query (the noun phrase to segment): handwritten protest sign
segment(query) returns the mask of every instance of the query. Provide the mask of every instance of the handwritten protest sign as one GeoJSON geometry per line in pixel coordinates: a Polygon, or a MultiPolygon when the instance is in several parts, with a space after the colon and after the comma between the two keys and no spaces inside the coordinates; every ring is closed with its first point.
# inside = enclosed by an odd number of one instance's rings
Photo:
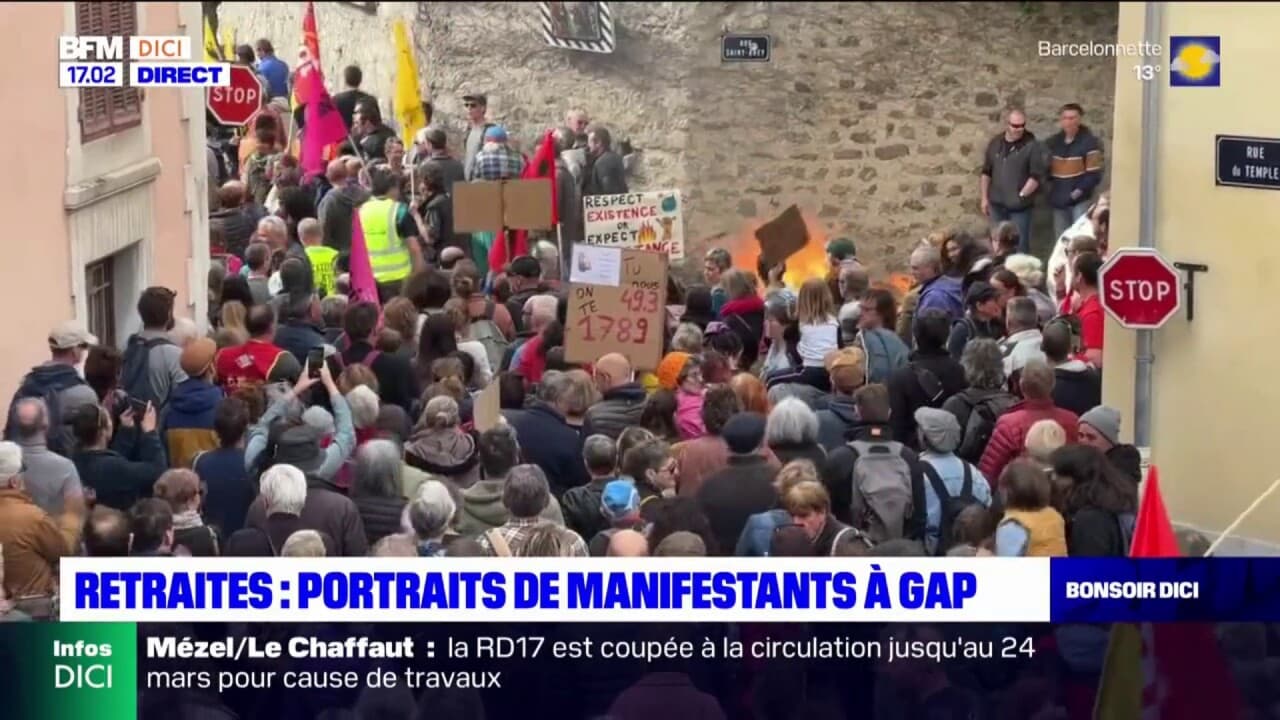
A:
{"type": "Polygon", "coordinates": [[[553,227],[551,184],[547,179],[516,179],[502,181],[457,183],[452,192],[455,232],[500,232],[504,229],[547,230],[553,227]]]}
{"type": "MultiPolygon", "coordinates": [[[[663,253],[617,248],[590,248],[590,253],[575,253],[573,263],[605,264],[619,269],[613,284],[571,283],[565,333],[566,361],[574,363],[594,362],[607,353],[616,352],[625,355],[637,370],[655,370],[662,357],[665,331],[668,258],[663,253]],[[618,258],[601,258],[599,253],[618,253],[618,258]]],[[[613,280],[613,273],[599,273],[592,279],[613,280]]]]}
{"type": "Polygon", "coordinates": [[[793,204],[776,218],[758,229],[755,233],[761,247],[761,254],[765,261],[765,267],[771,267],[784,262],[792,255],[805,247],[809,240],[808,230],[798,206],[793,204]]]}
{"type": "Polygon", "coordinates": [[[683,229],[682,200],[678,189],[652,192],[588,196],[584,197],[584,236],[587,244],[665,253],[670,260],[682,260],[686,256],[683,229]]]}

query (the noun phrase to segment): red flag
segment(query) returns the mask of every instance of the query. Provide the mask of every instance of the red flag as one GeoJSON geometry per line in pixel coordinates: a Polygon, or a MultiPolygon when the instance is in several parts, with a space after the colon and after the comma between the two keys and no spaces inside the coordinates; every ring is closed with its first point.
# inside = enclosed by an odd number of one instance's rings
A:
{"type": "Polygon", "coordinates": [[[365,301],[380,304],[375,279],[372,271],[370,259],[362,227],[358,208],[353,214],[353,221],[351,253],[349,260],[349,282],[352,296],[350,301],[355,302],[365,301]]]}
{"type": "MultiPolygon", "coordinates": [[[[547,130],[531,161],[527,163],[521,177],[525,179],[547,179],[551,184],[551,205],[552,215],[551,222],[553,229],[558,221],[557,183],[556,174],[556,144],[553,130],[547,130]]],[[[502,268],[510,259],[507,255],[507,244],[502,237],[497,237],[489,251],[489,267],[496,275],[502,268]]],[[[526,230],[511,231],[514,237],[513,248],[515,258],[529,253],[528,233],[526,230]]],[[[567,262],[568,258],[562,258],[560,262],[567,262]]]]}
{"type": "Polygon", "coordinates": [[[309,0],[306,4],[306,8],[302,24],[303,30],[303,43],[307,50],[310,60],[318,65],[320,61],[320,54],[318,40],[318,33],[313,2],[309,0]]]}
{"type": "Polygon", "coordinates": [[[1152,465],[1149,470],[1138,512],[1130,553],[1131,557],[1153,558],[1182,556],[1160,492],[1157,466],[1152,465]]]}
{"type": "MultiPolygon", "coordinates": [[[[1145,710],[1164,720],[1193,720],[1205,718],[1236,718],[1242,715],[1243,702],[1230,668],[1217,642],[1211,625],[1198,623],[1158,623],[1143,625],[1142,665],[1147,682],[1142,691],[1142,703],[1145,710]]],[[[1148,473],[1138,514],[1130,556],[1137,558],[1180,557],[1181,553],[1160,492],[1157,467],[1152,465],[1148,473]]]]}

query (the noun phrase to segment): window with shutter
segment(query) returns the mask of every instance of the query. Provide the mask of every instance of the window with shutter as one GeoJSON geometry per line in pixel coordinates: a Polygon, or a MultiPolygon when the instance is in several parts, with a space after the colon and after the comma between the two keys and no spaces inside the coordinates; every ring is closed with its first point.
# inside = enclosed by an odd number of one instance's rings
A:
{"type": "MultiPolygon", "coordinates": [[[[81,142],[89,142],[140,125],[142,114],[140,89],[130,87],[80,88],[80,108],[81,142]]],[[[75,3],[76,29],[77,35],[125,36],[124,50],[127,56],[129,38],[138,32],[136,3],[132,2],[104,1],[75,3]]],[[[126,82],[129,74],[128,61],[126,56],[124,71],[126,82]]]]}

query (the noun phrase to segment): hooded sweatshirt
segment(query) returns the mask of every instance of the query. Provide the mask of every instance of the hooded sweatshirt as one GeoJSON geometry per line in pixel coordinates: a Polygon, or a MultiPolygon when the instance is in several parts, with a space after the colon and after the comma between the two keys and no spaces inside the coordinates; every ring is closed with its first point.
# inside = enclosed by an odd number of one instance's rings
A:
{"type": "Polygon", "coordinates": [[[478,455],[477,445],[473,436],[456,428],[438,429],[418,428],[405,447],[405,457],[406,463],[425,472],[446,477],[462,488],[471,487],[479,478],[478,455]]]}
{"type": "MultiPolygon", "coordinates": [[[[481,480],[462,491],[463,501],[457,516],[456,527],[460,534],[470,537],[501,526],[509,520],[509,512],[502,502],[504,479],[481,480]]],[[[548,504],[540,515],[541,519],[563,527],[564,519],[561,506],[552,494],[548,504]]]]}
{"type": "Polygon", "coordinates": [[[370,193],[358,184],[349,183],[327,193],[321,201],[317,211],[322,227],[326,245],[338,250],[342,255],[349,255],[352,239],[352,223],[355,210],[370,198],[370,193]]]}
{"type": "Polygon", "coordinates": [[[818,411],[817,416],[819,424],[818,439],[820,445],[829,453],[842,446],[846,443],[846,434],[855,427],[858,421],[858,412],[851,396],[832,395],[826,408],[818,411]]]}
{"type": "Polygon", "coordinates": [[[168,451],[171,468],[189,468],[195,456],[202,452],[218,449],[220,445],[214,426],[215,409],[223,396],[222,389],[203,379],[192,377],[175,387],[163,419],[164,428],[162,434],[168,451]]]}

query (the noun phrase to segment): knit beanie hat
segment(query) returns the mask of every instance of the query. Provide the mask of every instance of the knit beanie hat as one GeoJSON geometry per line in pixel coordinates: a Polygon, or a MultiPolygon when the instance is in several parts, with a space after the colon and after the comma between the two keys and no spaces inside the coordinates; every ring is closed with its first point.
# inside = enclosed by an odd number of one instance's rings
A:
{"type": "Polygon", "coordinates": [[[758,413],[748,412],[742,412],[732,415],[722,430],[721,435],[732,454],[745,455],[756,452],[762,445],[764,438],[766,426],[766,417],[758,413]]]}
{"type": "Polygon", "coordinates": [[[602,511],[611,523],[617,520],[635,512],[639,509],[640,498],[633,481],[629,479],[619,479],[608,482],[603,490],[601,502],[602,511]]]}
{"type": "Polygon", "coordinates": [[[680,374],[691,357],[689,353],[676,351],[667,354],[660,362],[656,372],[659,387],[672,391],[678,387],[680,374]]]}
{"type": "Polygon", "coordinates": [[[1102,405],[1093,408],[1080,417],[1080,423],[1089,425],[1113,445],[1118,444],[1121,426],[1121,415],[1119,411],[1108,406],[1102,405]]]}
{"type": "Polygon", "coordinates": [[[216,343],[210,338],[199,338],[189,343],[182,351],[180,357],[180,365],[184,373],[191,377],[201,377],[213,363],[217,350],[216,343]]]}

